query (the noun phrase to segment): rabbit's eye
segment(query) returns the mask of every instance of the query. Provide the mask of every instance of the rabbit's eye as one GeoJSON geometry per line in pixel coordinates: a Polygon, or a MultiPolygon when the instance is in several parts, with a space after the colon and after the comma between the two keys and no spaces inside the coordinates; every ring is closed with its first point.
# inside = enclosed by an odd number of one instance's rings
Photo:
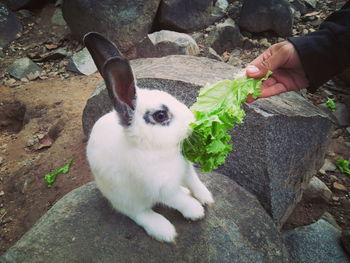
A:
{"type": "Polygon", "coordinates": [[[169,117],[167,111],[163,110],[159,110],[159,111],[154,112],[152,116],[155,121],[159,123],[161,123],[169,119],[169,117]]]}

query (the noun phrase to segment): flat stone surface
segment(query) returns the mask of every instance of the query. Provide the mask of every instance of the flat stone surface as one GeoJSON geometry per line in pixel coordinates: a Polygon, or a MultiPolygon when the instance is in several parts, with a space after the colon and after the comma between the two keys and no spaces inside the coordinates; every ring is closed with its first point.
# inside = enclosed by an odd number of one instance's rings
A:
{"type": "Polygon", "coordinates": [[[332,263],[330,262],[339,263],[346,263],[350,262],[350,257],[345,252],[340,245],[340,241],[341,231],[336,228],[321,218],[320,220],[311,225],[297,228],[287,232],[283,235],[294,262],[301,263],[332,263]]]}
{"type": "Polygon", "coordinates": [[[167,244],[156,241],[147,235],[144,230],[128,218],[113,210],[107,201],[97,189],[94,183],[90,183],[75,190],[68,194],[58,202],[39,220],[34,227],[0,258],[0,262],[8,263],[72,262],[179,262],[229,262],[280,263],[289,262],[289,255],[273,222],[254,197],[227,177],[216,173],[200,174],[201,179],[212,192],[216,202],[213,206],[206,209],[205,219],[194,222],[184,219],[181,214],[174,210],[160,207],[155,209],[168,218],[174,225],[178,233],[176,244],[167,244]]]}

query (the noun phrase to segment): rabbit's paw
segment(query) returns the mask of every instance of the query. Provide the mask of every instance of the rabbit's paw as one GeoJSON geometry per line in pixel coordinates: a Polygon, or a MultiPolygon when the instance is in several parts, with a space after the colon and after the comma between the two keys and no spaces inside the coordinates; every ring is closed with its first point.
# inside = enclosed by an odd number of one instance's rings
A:
{"type": "Polygon", "coordinates": [[[196,198],[202,203],[200,204],[206,205],[210,205],[214,203],[214,200],[210,191],[203,185],[203,186],[198,189],[193,193],[196,198]]]}
{"type": "Polygon", "coordinates": [[[144,212],[132,217],[135,221],[137,223],[144,228],[147,233],[154,238],[159,241],[172,242],[174,242],[177,234],[175,228],[166,218],[159,214],[154,212],[155,211],[149,210],[151,211],[144,211],[144,212]]]}
{"type": "Polygon", "coordinates": [[[204,209],[202,205],[196,200],[192,198],[194,200],[192,200],[186,204],[186,207],[182,208],[181,211],[184,217],[194,221],[197,220],[202,219],[204,216],[204,209]]]}
{"type": "Polygon", "coordinates": [[[151,236],[157,240],[163,242],[175,242],[175,239],[177,235],[175,227],[167,220],[159,220],[154,222],[154,224],[150,225],[147,227],[145,227],[146,232],[151,236]]]}

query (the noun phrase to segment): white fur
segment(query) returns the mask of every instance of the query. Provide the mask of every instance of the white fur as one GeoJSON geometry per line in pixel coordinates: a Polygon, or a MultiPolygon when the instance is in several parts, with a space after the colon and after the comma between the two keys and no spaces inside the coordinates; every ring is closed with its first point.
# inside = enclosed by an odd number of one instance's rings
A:
{"type": "Polygon", "coordinates": [[[180,142],[189,135],[189,123],[194,120],[192,113],[186,106],[167,93],[161,91],[137,89],[137,97],[135,113],[131,125],[125,128],[119,124],[117,113],[113,111],[101,117],[93,127],[87,147],[87,157],[98,187],[102,193],[118,211],[128,216],[145,229],[148,234],[160,241],[173,242],[176,236],[176,231],[173,225],[162,215],[153,211],[152,207],[157,203],[161,203],[176,209],[181,212],[183,216],[192,220],[196,220],[204,217],[204,209],[202,204],[210,204],[214,202],[211,194],[198,177],[191,163],[184,159],[180,151],[180,142]],[[174,116],[169,126],[152,125],[145,122],[143,116],[147,110],[158,107],[165,104],[174,116]],[[184,191],[183,186],[189,189],[192,195],[188,191],[184,191]]]}

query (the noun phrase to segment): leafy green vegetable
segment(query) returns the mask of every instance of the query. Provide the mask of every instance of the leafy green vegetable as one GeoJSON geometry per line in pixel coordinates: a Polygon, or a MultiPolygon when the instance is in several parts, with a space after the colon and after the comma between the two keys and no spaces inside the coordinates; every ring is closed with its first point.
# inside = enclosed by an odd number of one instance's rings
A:
{"type": "Polygon", "coordinates": [[[232,129],[236,123],[242,123],[245,115],[242,105],[250,94],[254,98],[260,97],[261,93],[260,88],[262,81],[266,80],[273,72],[268,72],[266,76],[260,79],[249,78],[245,76],[232,80],[222,80],[215,83],[205,85],[199,92],[196,103],[190,108],[195,117],[195,122],[190,124],[192,130],[192,134],[182,142],[182,153],[189,161],[201,163],[201,171],[210,171],[217,168],[221,164],[225,163],[225,158],[232,149],[230,142],[231,138],[228,131],[232,129]]]}
{"type": "Polygon", "coordinates": [[[44,177],[45,182],[47,183],[47,187],[50,188],[51,188],[56,179],[58,175],[64,173],[62,174],[66,174],[68,173],[73,162],[73,158],[71,158],[70,160],[69,158],[69,163],[63,167],[55,170],[51,173],[50,174],[46,174],[44,177]]]}
{"type": "Polygon", "coordinates": [[[329,98],[327,98],[326,104],[329,110],[333,112],[336,111],[336,105],[333,99],[329,98]]]}
{"type": "Polygon", "coordinates": [[[345,160],[342,158],[341,158],[336,161],[336,165],[339,170],[345,173],[350,174],[349,161],[345,160]]]}

